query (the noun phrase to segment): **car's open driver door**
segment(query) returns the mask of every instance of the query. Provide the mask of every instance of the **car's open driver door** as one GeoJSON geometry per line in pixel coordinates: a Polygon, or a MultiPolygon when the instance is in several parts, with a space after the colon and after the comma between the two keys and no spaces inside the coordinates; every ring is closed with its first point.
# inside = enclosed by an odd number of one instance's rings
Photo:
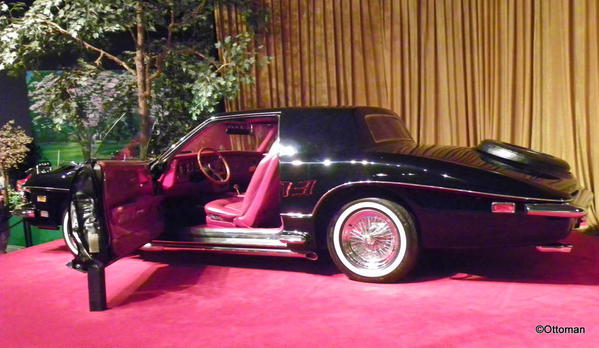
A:
{"type": "Polygon", "coordinates": [[[87,163],[78,169],[71,190],[71,199],[74,204],[75,215],[69,220],[74,222],[70,229],[79,252],[71,263],[72,268],[87,272],[90,290],[90,309],[95,310],[105,309],[105,292],[101,294],[92,294],[92,288],[104,287],[103,280],[103,268],[115,261],[128,255],[163,232],[164,220],[161,207],[162,197],[157,194],[147,162],[139,161],[102,161],[95,163],[87,163]],[[93,295],[98,295],[97,301],[104,303],[94,304],[93,295]],[[91,284],[97,280],[101,284],[91,284]],[[97,305],[97,309],[92,308],[97,305]]]}

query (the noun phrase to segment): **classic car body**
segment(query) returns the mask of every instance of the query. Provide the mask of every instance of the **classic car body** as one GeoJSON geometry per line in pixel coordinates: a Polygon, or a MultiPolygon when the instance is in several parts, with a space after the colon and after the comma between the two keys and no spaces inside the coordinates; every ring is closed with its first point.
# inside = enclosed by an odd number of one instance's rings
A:
{"type": "Polygon", "coordinates": [[[317,258],[318,253],[328,250],[337,266],[351,278],[366,281],[396,281],[410,271],[421,248],[455,248],[547,245],[558,242],[580,223],[592,194],[578,185],[567,165],[550,156],[495,142],[486,145],[501,146],[494,152],[483,147],[475,148],[418,145],[411,138],[400,117],[388,110],[368,107],[292,108],[221,114],[207,120],[153,161],[100,161],[68,166],[34,176],[25,183],[32,206],[28,220],[37,227],[54,228],[65,223],[66,239],[75,255],[74,267],[84,269],[93,261],[106,265],[150,242],[153,247],[195,249],[208,251],[317,258]],[[502,155],[511,151],[526,161],[502,155]]]}

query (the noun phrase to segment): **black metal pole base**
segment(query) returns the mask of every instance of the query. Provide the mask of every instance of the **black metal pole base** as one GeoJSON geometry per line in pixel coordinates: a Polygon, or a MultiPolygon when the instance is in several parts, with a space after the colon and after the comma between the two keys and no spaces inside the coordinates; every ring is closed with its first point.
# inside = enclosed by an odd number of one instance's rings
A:
{"type": "Polygon", "coordinates": [[[23,228],[25,240],[25,243],[26,247],[31,247],[33,244],[32,239],[32,235],[31,226],[28,221],[23,220],[23,228]]]}
{"type": "Polygon", "coordinates": [[[90,311],[103,311],[107,309],[106,291],[105,278],[105,268],[101,263],[95,262],[87,268],[88,283],[89,305],[90,311]]]}

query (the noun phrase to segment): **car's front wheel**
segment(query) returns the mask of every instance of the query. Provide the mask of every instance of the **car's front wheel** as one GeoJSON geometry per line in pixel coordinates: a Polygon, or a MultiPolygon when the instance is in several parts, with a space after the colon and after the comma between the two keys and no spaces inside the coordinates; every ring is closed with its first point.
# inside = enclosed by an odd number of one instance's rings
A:
{"type": "Polygon", "coordinates": [[[65,210],[63,217],[63,222],[62,227],[63,233],[63,237],[68,248],[74,255],[78,255],[78,249],[75,241],[72,235],[72,228],[77,228],[77,223],[78,223],[75,217],[72,225],[70,221],[70,216],[76,217],[75,205],[71,202],[65,210]],[[68,213],[70,208],[71,214],[68,213]]]}
{"type": "Polygon", "coordinates": [[[366,198],[346,203],[333,218],[329,226],[327,244],[331,257],[336,266],[350,278],[356,280],[370,282],[395,282],[405,277],[414,266],[419,252],[418,237],[414,221],[410,213],[402,206],[389,200],[377,198],[366,198]]]}

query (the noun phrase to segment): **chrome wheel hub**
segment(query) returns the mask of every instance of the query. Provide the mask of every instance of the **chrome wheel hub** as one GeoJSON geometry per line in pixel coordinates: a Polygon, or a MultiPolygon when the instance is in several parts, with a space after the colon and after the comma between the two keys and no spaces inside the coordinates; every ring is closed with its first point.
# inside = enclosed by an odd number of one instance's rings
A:
{"type": "Polygon", "coordinates": [[[78,220],[76,216],[75,206],[72,201],[69,206],[69,210],[70,214],[67,212],[65,215],[62,226],[64,239],[69,249],[74,255],[78,254],[77,244],[74,238],[73,234],[78,232],[78,220]]]}
{"type": "Polygon", "coordinates": [[[343,225],[341,233],[341,248],[348,261],[354,266],[361,269],[376,270],[386,269],[396,259],[400,249],[400,238],[397,228],[391,219],[385,214],[380,211],[373,209],[362,209],[355,212],[348,216],[343,225]]]}
{"type": "Polygon", "coordinates": [[[70,206],[71,228],[72,226],[71,233],[78,230],[78,219],[76,213],[76,208],[74,203],[71,203],[70,206]]]}

